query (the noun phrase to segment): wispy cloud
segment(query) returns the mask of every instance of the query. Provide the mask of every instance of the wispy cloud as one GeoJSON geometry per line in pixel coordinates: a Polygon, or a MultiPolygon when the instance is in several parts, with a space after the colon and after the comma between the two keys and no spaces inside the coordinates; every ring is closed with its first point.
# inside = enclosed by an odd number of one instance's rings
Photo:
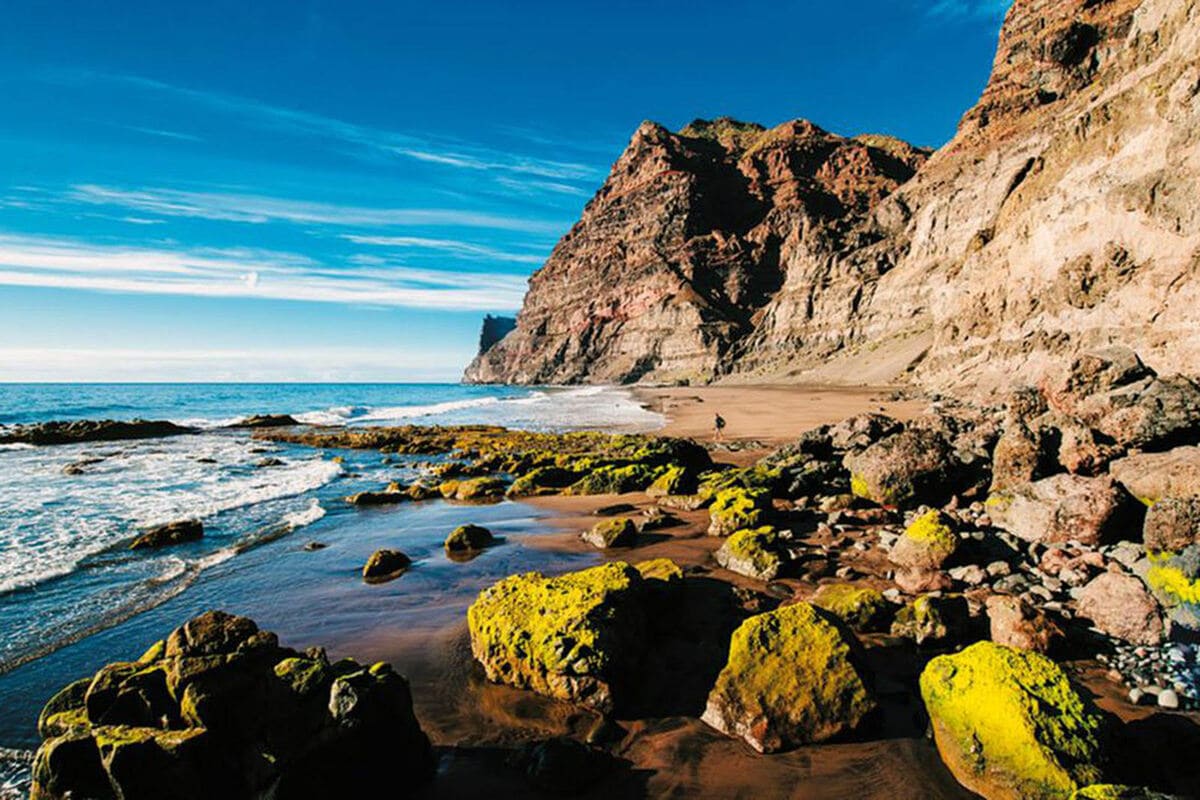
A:
{"type": "Polygon", "coordinates": [[[81,203],[110,206],[167,216],[251,223],[283,222],[345,226],[451,226],[552,234],[567,229],[567,222],[510,217],[468,210],[425,208],[373,208],[243,194],[187,191],[162,188],[129,189],[88,184],[74,186],[68,198],[81,203]]]}
{"type": "MultiPolygon", "coordinates": [[[[450,140],[425,134],[395,131],[359,124],[305,111],[282,107],[252,99],[215,91],[191,89],[140,76],[87,71],[54,72],[47,78],[57,81],[109,83],[167,95],[214,110],[238,116],[250,125],[297,134],[326,138],[348,145],[374,160],[382,156],[399,156],[445,167],[503,174],[529,175],[564,181],[591,181],[599,177],[599,170],[588,164],[530,157],[472,143],[450,140]]],[[[147,128],[139,130],[145,133],[171,134],[147,128]]]]}
{"type": "Polygon", "coordinates": [[[176,131],[135,126],[122,126],[127,130],[151,136],[176,140],[194,142],[200,142],[204,141],[201,137],[191,134],[176,131]]]}
{"type": "Polygon", "coordinates": [[[932,3],[922,3],[926,14],[931,17],[947,19],[983,19],[994,20],[1003,18],[1012,4],[1013,0],[938,0],[932,3]]]}
{"type": "Polygon", "coordinates": [[[389,248],[397,248],[429,250],[451,254],[458,257],[482,261],[498,261],[528,264],[540,264],[545,260],[543,255],[524,253],[516,253],[482,245],[454,240],[404,236],[373,236],[348,234],[342,238],[357,244],[389,248]]]}
{"type": "Polygon", "coordinates": [[[519,308],[526,282],[522,276],[414,269],[401,266],[368,267],[325,264],[302,255],[246,248],[194,250],[97,245],[74,241],[23,236],[0,236],[0,285],[49,287],[152,294],[264,299],[457,310],[499,310],[519,308]]]}

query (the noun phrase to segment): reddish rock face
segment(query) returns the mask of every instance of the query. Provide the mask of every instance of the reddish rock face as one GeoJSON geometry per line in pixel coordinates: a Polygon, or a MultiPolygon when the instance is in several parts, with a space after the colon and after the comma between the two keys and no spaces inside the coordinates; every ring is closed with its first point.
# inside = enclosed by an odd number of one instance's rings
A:
{"type": "MultiPolygon", "coordinates": [[[[534,277],[516,331],[470,366],[467,380],[520,382],[703,381],[738,375],[762,380],[876,383],[909,379],[941,391],[980,394],[1034,381],[1066,357],[1115,343],[1127,344],[1161,374],[1200,372],[1200,338],[1181,335],[1200,324],[1200,206],[1193,189],[1200,177],[1195,151],[1200,142],[1200,0],[1015,0],[1003,28],[990,82],[953,140],[931,157],[902,143],[878,137],[839,138],[801,121],[770,130],[725,120],[692,124],[678,134],[644,123],[581,219],[534,277]]],[[[1171,438],[1134,410],[1119,415],[1110,434],[1135,440],[1171,438]]],[[[1174,403],[1190,413],[1197,391],[1168,387],[1174,403]]],[[[1097,468],[1087,448],[1067,457],[1083,473],[1097,468]]]]}
{"type": "Polygon", "coordinates": [[[724,119],[694,122],[676,134],[651,122],[643,123],[580,220],[559,243],[544,266],[533,277],[515,332],[482,354],[466,372],[468,381],[535,383],[628,382],[644,379],[708,381],[725,371],[762,316],[763,310],[785,281],[789,262],[831,253],[842,243],[842,236],[921,165],[928,153],[887,137],[841,138],[802,120],[771,128],[724,119]]]}

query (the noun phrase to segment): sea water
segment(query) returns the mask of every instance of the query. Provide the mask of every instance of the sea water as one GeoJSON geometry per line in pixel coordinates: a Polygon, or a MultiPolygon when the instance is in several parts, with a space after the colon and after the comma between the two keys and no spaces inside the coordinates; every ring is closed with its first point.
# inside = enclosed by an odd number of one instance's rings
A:
{"type": "MultiPolygon", "coordinates": [[[[454,610],[465,593],[508,571],[537,567],[547,557],[504,547],[466,569],[440,559],[440,542],[448,529],[470,518],[521,535],[537,532],[536,511],[517,503],[471,511],[437,502],[366,514],[345,505],[345,495],[418,476],[417,458],[385,457],[377,452],[324,450],[252,439],[250,432],[226,427],[250,414],[290,414],[302,422],[326,425],[453,424],[482,423],[551,431],[594,428],[646,432],[662,422],[623,390],[604,388],[538,389],[449,385],[9,385],[0,385],[0,427],[69,419],[164,419],[198,428],[196,435],[38,447],[0,444],[0,787],[5,769],[27,775],[19,754],[5,758],[4,747],[27,751],[36,741],[32,726],[38,708],[57,687],[111,660],[136,656],[128,648],[149,642],[203,608],[218,606],[266,616],[264,621],[302,637],[314,633],[321,614],[303,614],[290,605],[322,596],[332,564],[355,588],[354,571],[373,545],[400,545],[413,556],[428,552],[430,564],[393,588],[366,596],[374,609],[389,592],[436,609],[439,590],[456,599],[443,607],[454,610]],[[140,528],[183,518],[201,518],[206,530],[202,540],[163,550],[130,551],[127,544],[140,528]],[[300,546],[310,536],[332,545],[326,552],[303,553],[300,546]]],[[[341,617],[329,608],[323,617],[348,637],[357,611],[348,607],[341,617]]]]}

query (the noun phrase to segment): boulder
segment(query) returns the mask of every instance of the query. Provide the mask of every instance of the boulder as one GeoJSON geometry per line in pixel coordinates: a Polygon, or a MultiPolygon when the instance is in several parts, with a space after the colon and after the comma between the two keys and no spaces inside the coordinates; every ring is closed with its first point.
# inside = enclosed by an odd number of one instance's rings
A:
{"type": "Polygon", "coordinates": [[[645,491],[651,498],[660,498],[669,496],[688,495],[697,491],[697,480],[695,475],[685,467],[676,465],[667,468],[645,491]]]}
{"type": "Polygon", "coordinates": [[[444,543],[445,551],[453,553],[475,551],[481,550],[493,544],[495,539],[491,531],[486,528],[472,524],[468,524],[457,527],[449,534],[444,543]]]}
{"type": "Polygon", "coordinates": [[[331,665],[320,650],[304,653],[281,647],[273,634],[260,631],[251,620],[210,611],[173,632],[135,662],[108,665],[86,682],[86,691],[71,687],[55,696],[43,711],[42,742],[35,759],[31,797],[40,800],[86,797],[101,800],[194,800],[219,797],[234,800],[286,800],[339,795],[347,785],[395,785],[393,775],[403,774],[406,780],[396,787],[397,796],[413,797],[432,776],[435,763],[430,745],[414,716],[408,683],[384,663],[365,668],[348,658],[331,665]]]}
{"type": "Polygon", "coordinates": [[[992,641],[998,644],[1045,654],[1062,642],[1064,634],[1060,627],[1043,612],[1020,598],[1006,595],[992,595],[986,599],[986,607],[992,641]]]}
{"type": "Polygon", "coordinates": [[[14,426],[0,431],[0,444],[19,443],[38,445],[49,445],[99,441],[113,441],[163,437],[194,433],[196,429],[177,425],[168,421],[155,421],[137,419],[130,421],[99,420],[54,421],[29,425],[14,426]]]}
{"type": "Polygon", "coordinates": [[[962,466],[949,443],[938,433],[928,430],[916,429],[896,433],[856,453],[852,452],[845,457],[844,465],[851,475],[851,490],[855,495],[886,506],[906,508],[922,504],[939,505],[951,498],[964,483],[962,466]]]}
{"type": "Polygon", "coordinates": [[[557,737],[543,741],[528,743],[514,757],[515,764],[523,770],[527,779],[536,789],[554,794],[577,796],[594,788],[615,766],[615,759],[605,750],[587,745],[566,737],[557,737]]]}
{"type": "Polygon", "coordinates": [[[772,510],[772,500],[770,490],[763,488],[750,488],[732,487],[717,492],[709,510],[710,516],[709,535],[718,536],[727,536],[739,530],[758,527],[766,522],[772,510]]]}
{"type": "Polygon", "coordinates": [[[369,582],[383,582],[399,576],[412,564],[411,559],[401,551],[388,549],[378,549],[369,557],[362,570],[363,579],[369,582]]]}
{"type": "Polygon", "coordinates": [[[1024,800],[1062,798],[1101,779],[1105,758],[1105,722],[1100,712],[1072,686],[1060,666],[1039,653],[981,641],[956,654],[939,656],[930,661],[920,676],[920,690],[942,760],[962,786],[990,800],[1024,800]]]}
{"type": "Polygon", "coordinates": [[[639,529],[629,517],[614,517],[597,523],[590,529],[580,535],[583,541],[597,548],[604,549],[615,547],[630,547],[635,544],[639,529]]]}
{"type": "Polygon", "coordinates": [[[1178,552],[1193,544],[1200,543],[1200,497],[1178,498],[1167,497],[1156,501],[1147,511],[1143,527],[1143,542],[1147,550],[1154,552],[1170,551],[1178,552]]]}
{"type": "Polygon", "coordinates": [[[1077,599],[1078,615],[1091,620],[1095,627],[1110,636],[1138,645],[1157,645],[1163,640],[1164,628],[1158,604],[1137,577],[1115,572],[1104,572],[1084,586],[1077,599]]]}
{"type": "Polygon", "coordinates": [[[877,631],[885,628],[891,616],[892,606],[877,589],[845,583],[822,584],[810,600],[812,604],[827,611],[840,619],[853,629],[866,632],[877,631]]]}
{"type": "Polygon", "coordinates": [[[909,569],[934,571],[942,569],[958,549],[959,539],[953,528],[953,521],[945,514],[937,510],[931,510],[915,519],[906,529],[889,553],[889,560],[898,567],[909,569]]]}
{"type": "Polygon", "coordinates": [[[829,442],[833,449],[844,451],[862,450],[879,441],[903,430],[903,424],[893,418],[881,414],[868,412],[850,417],[828,429],[829,442]]]}
{"type": "Polygon", "coordinates": [[[1186,446],[1163,452],[1134,454],[1111,462],[1109,469],[1110,474],[1134,496],[1148,506],[1165,497],[1185,498],[1200,497],[1200,447],[1186,446]]]}
{"type": "Polygon", "coordinates": [[[969,608],[965,598],[960,595],[922,595],[903,607],[896,614],[890,630],[893,636],[911,639],[918,645],[947,643],[963,638],[969,627],[969,608]]]}
{"type": "Polygon", "coordinates": [[[771,753],[825,740],[855,729],[877,706],[860,668],[856,641],[827,614],[808,603],[798,603],[747,619],[732,635],[728,661],[710,692],[702,720],[725,734],[743,739],[760,753],[771,753]]]}
{"type": "Polygon", "coordinates": [[[1044,477],[1053,472],[1047,438],[1040,427],[1030,427],[1020,420],[1010,420],[992,452],[992,492],[1002,491],[1044,477]]]}
{"type": "Polygon", "coordinates": [[[1147,450],[1160,450],[1178,445],[1195,444],[1200,437],[1200,386],[1188,378],[1176,375],[1156,379],[1129,404],[1117,408],[1099,420],[1096,425],[1099,430],[1123,447],[1147,450]]]}
{"type": "Polygon", "coordinates": [[[130,545],[129,549],[134,550],[164,547],[198,540],[202,538],[204,530],[202,522],[194,519],[176,521],[148,528],[138,535],[130,545]]]}
{"type": "Polygon", "coordinates": [[[1072,474],[1091,475],[1102,474],[1113,459],[1123,454],[1124,449],[1100,433],[1077,421],[1068,418],[1061,421],[1059,425],[1059,441],[1057,459],[1060,466],[1072,474]]]}
{"type": "Polygon", "coordinates": [[[1041,388],[1049,406],[1059,412],[1078,417],[1090,423],[1096,422],[1117,408],[1127,404],[1151,383],[1154,377],[1153,371],[1146,367],[1131,348],[1120,346],[1112,346],[1080,354],[1065,367],[1042,382],[1041,388]]]}
{"type": "Polygon", "coordinates": [[[659,477],[660,469],[641,463],[623,465],[604,465],[591,470],[568,488],[567,493],[575,495],[622,494],[644,490],[659,477]]]}
{"type": "Polygon", "coordinates": [[[994,523],[1025,541],[1051,543],[1075,540],[1092,546],[1124,538],[1136,538],[1141,529],[1143,510],[1125,490],[1108,476],[1093,478],[1067,474],[1060,474],[993,495],[987,502],[987,511],[994,523]]]}
{"type": "Polygon", "coordinates": [[[628,689],[647,646],[647,624],[642,600],[644,579],[636,569],[620,561],[552,578],[534,572],[507,578],[482,591],[467,613],[473,656],[482,664],[488,679],[608,712],[628,689]]]}
{"type": "Polygon", "coordinates": [[[773,527],[765,526],[757,528],[740,530],[731,535],[715,553],[715,559],[722,567],[742,575],[764,581],[769,581],[777,577],[785,562],[780,534],[773,527]]]}
{"type": "Polygon", "coordinates": [[[393,491],[391,486],[387,490],[378,492],[372,491],[363,491],[348,496],[344,499],[348,504],[360,507],[371,507],[396,504],[414,499],[409,493],[398,489],[393,491]]]}

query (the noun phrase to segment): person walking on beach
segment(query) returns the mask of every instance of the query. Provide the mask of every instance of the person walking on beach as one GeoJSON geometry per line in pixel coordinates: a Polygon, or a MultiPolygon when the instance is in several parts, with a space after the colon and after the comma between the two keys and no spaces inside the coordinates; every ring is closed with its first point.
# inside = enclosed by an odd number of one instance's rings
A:
{"type": "Polygon", "coordinates": [[[718,412],[715,416],[714,425],[715,431],[714,440],[720,442],[723,438],[723,431],[726,426],[726,421],[718,412]]]}

